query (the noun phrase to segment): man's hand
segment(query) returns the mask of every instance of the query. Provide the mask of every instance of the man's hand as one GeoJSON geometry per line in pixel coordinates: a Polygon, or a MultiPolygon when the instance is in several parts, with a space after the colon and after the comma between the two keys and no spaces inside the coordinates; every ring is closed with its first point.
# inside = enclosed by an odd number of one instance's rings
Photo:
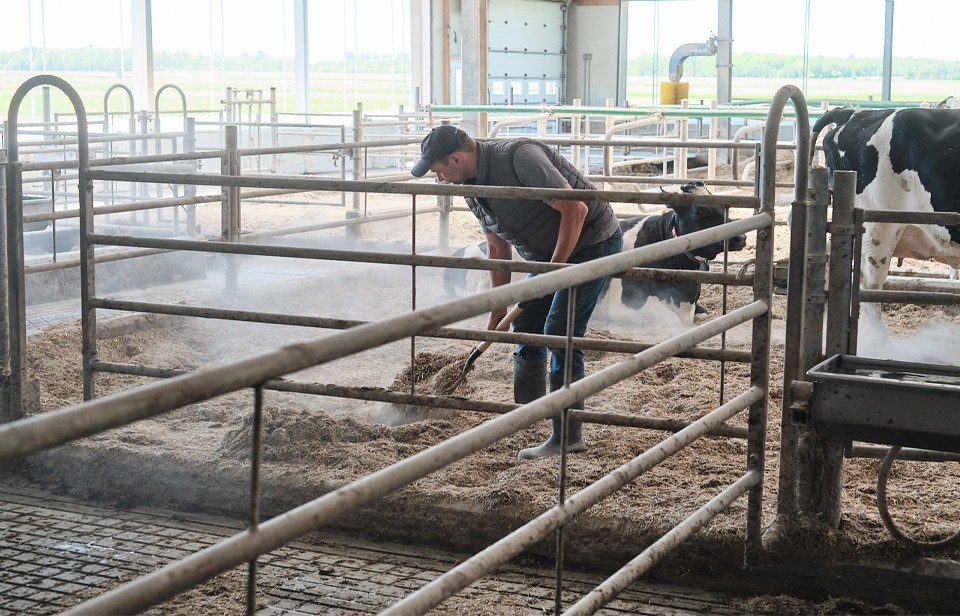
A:
{"type": "Polygon", "coordinates": [[[488,317],[487,328],[489,330],[496,330],[501,321],[505,318],[508,312],[508,308],[498,308],[490,312],[488,317]]]}

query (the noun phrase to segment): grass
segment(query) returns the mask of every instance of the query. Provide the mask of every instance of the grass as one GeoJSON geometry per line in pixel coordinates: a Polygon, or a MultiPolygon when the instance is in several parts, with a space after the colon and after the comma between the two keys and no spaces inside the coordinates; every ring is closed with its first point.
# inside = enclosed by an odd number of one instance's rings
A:
{"type": "MultiPolygon", "coordinates": [[[[248,89],[255,98],[259,89],[266,97],[271,87],[275,88],[279,111],[293,112],[295,103],[294,80],[292,74],[249,72],[232,72],[219,75],[220,83],[210,84],[210,73],[205,71],[161,72],[155,73],[155,88],[159,90],[164,84],[173,84],[184,91],[189,115],[220,110],[227,86],[240,90],[240,98],[246,97],[248,89]]],[[[410,87],[387,74],[351,74],[313,73],[310,82],[310,108],[313,113],[349,113],[361,101],[365,112],[395,110],[409,99],[410,87]]],[[[881,101],[881,78],[821,79],[808,81],[805,92],[809,101],[881,101]]],[[[115,74],[71,72],[60,74],[78,93],[89,115],[100,114],[104,109],[104,95],[109,87],[119,82],[115,74]]],[[[950,95],[960,94],[957,82],[896,79],[892,82],[892,100],[902,102],[925,101],[935,103],[950,95]]],[[[769,100],[780,87],[788,83],[802,87],[800,79],[734,77],[733,87],[734,99],[752,99],[769,100]]],[[[650,77],[630,76],[627,85],[627,99],[630,105],[648,105],[657,103],[660,81],[650,77]]],[[[29,76],[27,72],[0,71],[0,107],[4,120],[14,92],[29,76]]],[[[690,83],[690,98],[694,100],[716,98],[716,83],[714,77],[692,77],[685,80],[690,83]]],[[[38,87],[26,96],[19,110],[19,119],[41,118],[43,106],[41,92],[38,87]]],[[[182,112],[182,100],[175,91],[165,90],[158,101],[160,110],[166,112],[182,112]]],[[[51,113],[73,115],[72,107],[66,97],[54,89],[50,97],[51,113]]],[[[129,111],[128,98],[122,90],[116,89],[110,94],[109,109],[114,112],[129,111]]],[[[250,106],[243,113],[269,115],[269,108],[250,106]]]]}

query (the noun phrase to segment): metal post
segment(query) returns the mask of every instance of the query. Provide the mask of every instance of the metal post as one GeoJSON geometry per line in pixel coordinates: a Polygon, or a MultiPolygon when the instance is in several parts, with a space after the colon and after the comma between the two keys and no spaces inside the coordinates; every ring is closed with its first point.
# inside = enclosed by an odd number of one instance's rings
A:
{"type": "MultiPolygon", "coordinates": [[[[3,215],[0,219],[0,245],[3,249],[0,294],[0,331],[0,385],[0,421],[7,422],[24,417],[23,398],[26,335],[25,330],[25,304],[23,295],[24,283],[22,232],[22,165],[17,162],[5,163],[3,177],[0,181],[4,189],[3,215]]],[[[8,141],[16,138],[11,127],[7,135],[8,141]]]]}
{"type": "MultiPolygon", "coordinates": [[[[825,305],[826,211],[829,202],[828,169],[820,167],[812,171],[814,199],[809,208],[805,229],[806,239],[804,289],[801,320],[801,335],[797,379],[803,380],[807,370],[823,359],[823,322],[825,305]]],[[[797,446],[797,463],[801,471],[797,483],[797,500],[801,511],[817,514],[821,521],[832,527],[838,526],[840,519],[840,503],[843,451],[842,443],[834,439],[823,439],[808,424],[807,429],[801,431],[797,446]]]]}
{"type": "MultiPolygon", "coordinates": [[[[356,108],[353,113],[353,141],[356,143],[361,143],[363,139],[363,123],[362,103],[358,102],[356,108]]],[[[353,164],[353,180],[358,181],[363,179],[363,167],[364,163],[363,148],[358,146],[352,150],[353,164]]],[[[361,217],[361,193],[357,192],[353,192],[352,197],[352,211],[346,212],[346,219],[361,217]]],[[[352,225],[347,228],[347,236],[356,237],[359,233],[358,225],[352,225]]]]}
{"type": "MultiPolygon", "coordinates": [[[[249,517],[249,526],[248,531],[252,533],[256,531],[259,525],[260,513],[260,495],[261,491],[260,472],[262,451],[263,419],[263,387],[259,386],[254,389],[254,412],[252,438],[251,469],[251,483],[249,517]]],[[[246,612],[248,616],[253,616],[256,610],[256,591],[257,557],[253,557],[248,563],[247,603],[246,612]]]]}
{"type": "MultiPolygon", "coordinates": [[[[188,117],[185,122],[184,151],[188,153],[196,151],[196,120],[192,117],[188,117]]],[[[198,232],[196,220],[196,204],[185,205],[186,209],[186,216],[187,236],[195,236],[198,232]]],[[[192,184],[185,185],[184,197],[191,198],[196,196],[196,185],[192,184]]],[[[195,172],[197,163],[193,161],[195,172]]]]}
{"type": "MultiPolygon", "coordinates": [[[[270,114],[271,136],[271,147],[275,148],[279,146],[278,129],[278,120],[276,94],[276,87],[271,87],[269,104],[270,114]]],[[[271,172],[276,174],[278,165],[278,155],[274,152],[271,157],[271,172]]]]}
{"type": "MultiPolygon", "coordinates": [[[[769,227],[758,231],[754,292],[756,301],[766,301],[768,308],[766,312],[754,319],[752,345],[754,351],[751,366],[751,384],[764,392],[763,399],[750,405],[747,467],[751,471],[756,471],[762,478],[765,464],[765,448],[769,383],[770,331],[772,293],[774,229],[772,220],[769,227]]],[[[762,141],[763,149],[759,169],[761,211],[773,217],[776,195],[775,189],[778,127],[786,100],[791,100],[797,115],[799,130],[795,160],[795,202],[802,202],[806,196],[810,139],[810,128],[806,102],[801,91],[794,86],[785,86],[776,93],[771,104],[762,141]]],[[[762,507],[763,483],[761,480],[748,494],[747,526],[745,536],[745,562],[749,565],[755,563],[762,553],[762,507]]],[[[778,498],[778,513],[784,490],[782,478],[778,498]]],[[[785,390],[783,398],[789,398],[785,390]]]]}
{"type": "Polygon", "coordinates": [[[853,225],[856,173],[849,171],[834,171],[833,209],[832,220],[830,226],[831,246],[830,251],[829,284],[827,315],[826,355],[845,354],[850,352],[852,276],[852,254],[855,230],[853,225]]]}
{"type": "MultiPolygon", "coordinates": [[[[239,187],[224,187],[221,211],[221,240],[231,242],[238,242],[240,229],[240,202],[239,187]]],[[[238,127],[234,125],[225,126],[225,148],[226,152],[221,162],[221,174],[225,176],[239,175],[238,134],[238,127]]],[[[225,286],[229,292],[238,289],[238,264],[236,255],[226,255],[225,286]]]]}

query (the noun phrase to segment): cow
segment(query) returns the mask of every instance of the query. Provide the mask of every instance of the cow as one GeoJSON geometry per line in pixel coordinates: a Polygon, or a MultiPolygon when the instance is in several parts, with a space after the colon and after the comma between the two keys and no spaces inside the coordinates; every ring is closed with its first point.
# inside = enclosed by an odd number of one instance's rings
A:
{"type": "MultiPolygon", "coordinates": [[[[960,208],[960,110],[946,108],[928,109],[916,108],[876,110],[858,110],[847,106],[828,110],[814,123],[811,143],[816,144],[820,134],[827,126],[836,125],[822,138],[825,160],[831,174],[837,170],[851,170],[857,173],[855,205],[860,208],[923,212],[959,212],[960,208]]],[[[882,288],[893,259],[909,258],[938,261],[956,269],[960,264],[960,226],[914,225],[895,223],[866,223],[862,242],[861,283],[863,288],[874,290],[882,288]]],[[[864,304],[864,313],[879,324],[880,309],[876,304],[864,304]]]]}
{"type": "MultiPolygon", "coordinates": [[[[485,270],[462,269],[458,268],[445,268],[442,275],[444,289],[449,297],[461,297],[487,290],[491,288],[489,271],[485,270]]],[[[487,241],[482,240],[476,244],[471,245],[455,250],[450,256],[461,258],[487,258],[487,241]]],[[[512,280],[516,280],[525,276],[523,272],[512,272],[512,280]]],[[[513,253],[513,259],[521,259],[514,248],[513,253]]]]}
{"type": "MultiPolygon", "coordinates": [[[[625,251],[717,226],[724,222],[724,213],[722,209],[690,205],[675,205],[659,214],[638,216],[622,220],[620,224],[624,236],[623,247],[625,251]]],[[[673,310],[685,325],[693,324],[695,313],[704,311],[696,303],[701,293],[701,285],[696,282],[670,282],[613,278],[608,282],[601,296],[601,303],[618,302],[630,308],[642,308],[651,297],[657,298],[673,310]]],[[[720,241],[665,259],[645,264],[648,268],[709,271],[709,262],[724,251],[724,243],[720,241]]],[[[703,182],[695,181],[681,186],[681,191],[690,194],[710,194],[703,182]]],[[[746,244],[746,236],[739,235],[727,240],[728,251],[742,250],[746,244]]],[[[609,304],[605,307],[609,313],[609,304]]]]}

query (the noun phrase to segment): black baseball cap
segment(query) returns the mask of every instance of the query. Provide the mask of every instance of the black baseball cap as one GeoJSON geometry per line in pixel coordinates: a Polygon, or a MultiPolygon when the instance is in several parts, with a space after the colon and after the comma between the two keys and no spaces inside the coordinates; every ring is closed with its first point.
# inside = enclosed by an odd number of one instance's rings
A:
{"type": "Polygon", "coordinates": [[[461,148],[469,139],[467,133],[461,129],[451,125],[441,125],[431,130],[421,142],[421,157],[411,169],[412,176],[421,177],[426,174],[434,163],[448,156],[461,148]]]}

